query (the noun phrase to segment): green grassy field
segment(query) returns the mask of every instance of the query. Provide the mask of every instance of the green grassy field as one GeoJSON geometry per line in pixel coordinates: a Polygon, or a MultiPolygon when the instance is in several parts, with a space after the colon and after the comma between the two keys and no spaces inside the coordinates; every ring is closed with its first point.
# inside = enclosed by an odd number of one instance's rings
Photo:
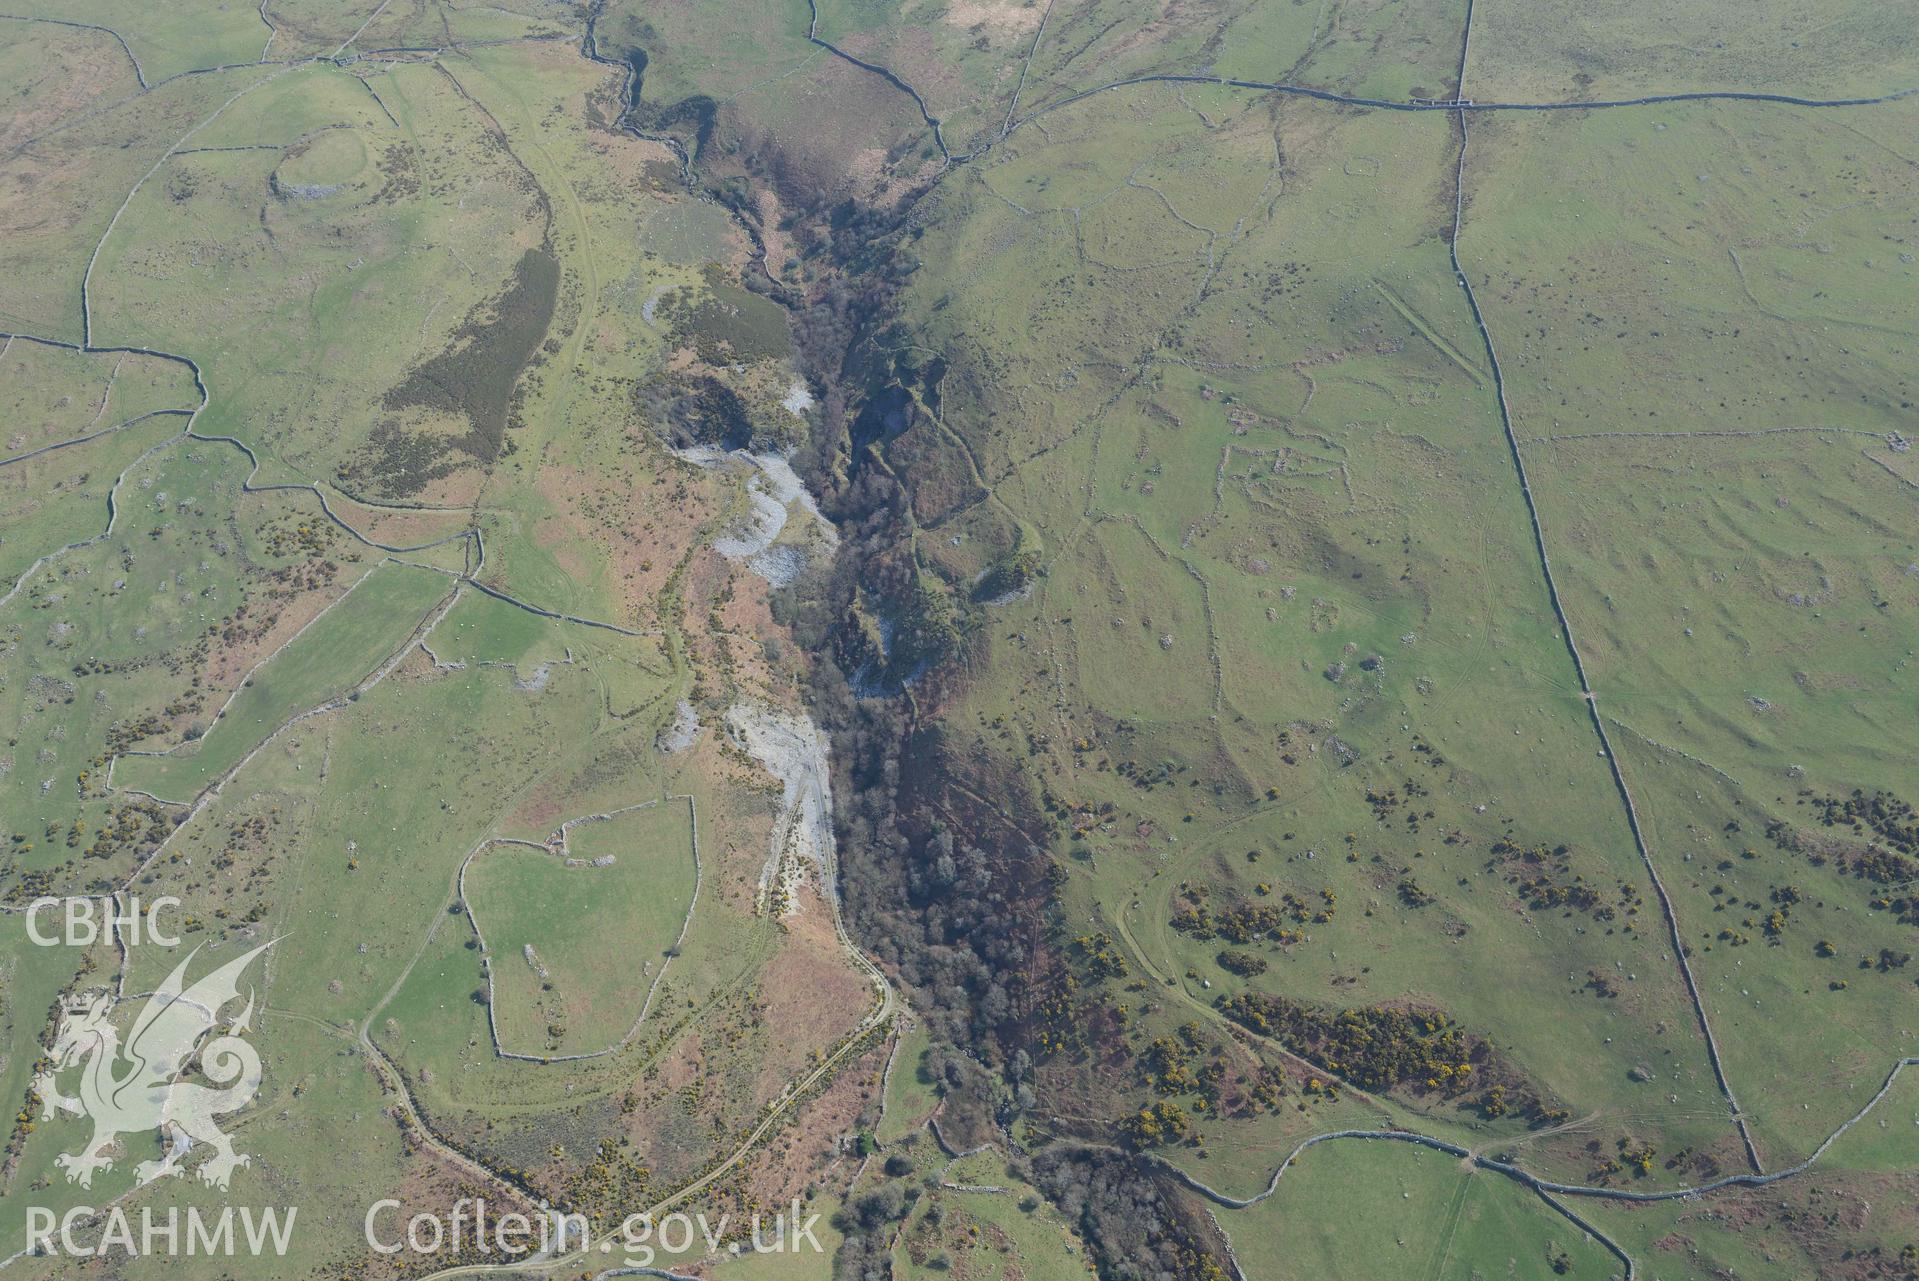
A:
{"type": "Polygon", "coordinates": [[[1909,1248],[1919,1227],[1912,1210],[1915,1179],[1910,1153],[1918,1121],[1910,1068],[1875,1112],[1830,1148],[1817,1178],[1703,1200],[1632,1207],[1594,1205],[1582,1208],[1599,1228],[1610,1235],[1656,1276],[1685,1279],[1719,1277],[1731,1272],[1752,1276],[1843,1275],[1849,1265],[1893,1271],[1909,1266],[1909,1248]]]}
{"type": "Polygon", "coordinates": [[[147,419],[95,441],[27,458],[0,469],[0,491],[8,496],[4,513],[0,513],[0,571],[10,591],[36,562],[68,545],[93,539],[105,532],[110,518],[109,497],[119,477],[157,447],[165,446],[179,432],[179,419],[170,416],[147,419]]]}
{"type": "MultiPolygon", "coordinates": [[[[978,741],[1035,754],[1066,771],[1050,785],[1079,836],[1066,850],[1069,936],[1104,930],[1132,966],[1167,990],[1106,997],[1139,1012],[1134,1049],[1242,993],[1281,993],[1333,1009],[1408,1002],[1442,1010],[1494,1045],[1550,1109],[1612,1134],[1657,1130],[1672,1147],[1725,1149],[1731,1133],[1639,859],[1554,625],[1490,397],[1490,376],[1430,219],[1447,186],[1443,120],[1356,116],[1336,124],[1290,106],[1218,120],[1200,148],[1164,90],[1146,89],[1163,107],[1127,133],[1134,169],[1101,173],[1119,139],[1090,103],[1051,116],[1047,139],[1024,139],[955,193],[920,245],[927,266],[908,306],[966,362],[1015,367],[975,404],[946,398],[945,420],[975,441],[1007,507],[1041,534],[1049,568],[1029,599],[994,610],[993,631],[1044,639],[1005,651],[956,717],[978,741]],[[1252,945],[1264,972],[1241,978],[1219,967],[1224,939],[1172,928],[1194,886],[1216,904],[1270,904],[1294,936],[1252,945]],[[1568,846],[1560,882],[1598,887],[1583,910],[1527,889],[1507,847],[1568,846]],[[1132,208],[1156,219],[1096,270],[1094,244],[1124,245],[1091,216],[1153,191],[1178,192],[1132,208]],[[1059,213],[1072,213],[1087,264],[1052,263],[1009,288],[994,282],[1047,253],[1059,213]],[[1287,160],[1284,183],[1234,166],[1276,118],[1287,160]],[[1207,231],[1212,257],[1174,254],[1181,220],[1207,231]],[[1098,361],[1152,373],[1119,387],[1098,361]],[[1086,355],[1063,373],[1058,352],[1086,355]]],[[[1540,1117],[1488,1116],[1480,1088],[1400,1097],[1423,1125],[1485,1141],[1521,1138],[1535,1159],[1570,1175],[1590,1172],[1583,1136],[1530,1134],[1540,1117]]],[[[1237,1109],[1205,1125],[1206,1164],[1245,1189],[1270,1169],[1274,1123],[1237,1109]]],[[[1085,1089],[1082,1072],[1065,1072],[1062,1091],[1085,1089]]]]}
{"type": "MultiPolygon", "coordinates": [[[[841,1235],[832,1225],[832,1220],[839,1207],[837,1198],[823,1196],[805,1205],[801,1221],[817,1212],[822,1217],[813,1230],[822,1247],[818,1254],[803,1246],[803,1253],[758,1252],[746,1249],[737,1257],[725,1257],[712,1265],[713,1275],[726,1281],[822,1281],[832,1275],[833,1260],[841,1241],[841,1235]]],[[[764,1237],[770,1246],[772,1237],[770,1222],[764,1237]]]]}
{"type": "Polygon", "coordinates": [[[590,1054],[616,1048],[636,1026],[675,950],[692,906],[697,870],[686,803],[674,801],[572,828],[563,854],[503,845],[479,854],[465,876],[466,903],[487,941],[495,1021],[504,1050],[531,1056],[590,1054]],[[620,959],[608,959],[605,940],[621,939],[620,959]]]}
{"type": "MultiPolygon", "coordinates": [[[[90,6],[83,20],[119,33],[151,85],[185,72],[260,59],[269,30],[257,12],[245,6],[199,0],[159,10],[127,0],[107,0],[90,6]]],[[[29,3],[16,11],[22,15],[74,20],[76,16],[66,5],[29,3]]]]}
{"type": "MultiPolygon", "coordinates": [[[[29,1092],[33,1085],[44,1036],[51,1036],[50,1018],[62,994],[75,982],[99,982],[98,956],[86,949],[38,946],[28,936],[25,916],[10,913],[0,918],[0,1007],[0,1032],[5,1032],[5,1053],[0,1059],[0,1087],[9,1107],[7,1150],[9,1160],[42,1140],[34,1138],[42,1129],[73,1130],[42,1117],[39,1106],[28,1109],[29,1092]]],[[[25,1228],[25,1201],[16,1197],[0,1198],[0,1241],[18,1241],[25,1228]]],[[[58,931],[57,919],[43,922],[41,929],[58,931]]]]}
{"type": "Polygon", "coordinates": [[[1897,959],[1900,929],[1871,903],[1883,896],[1826,842],[1812,807],[1823,797],[1904,787],[1907,730],[1886,712],[1911,700],[1909,661],[1899,642],[1916,607],[1896,420],[1911,396],[1900,360],[1914,333],[1900,284],[1913,270],[1896,210],[1911,167],[1882,145],[1909,112],[1895,104],[1883,116],[1694,107],[1640,117],[1495,124],[1471,181],[1486,187],[1461,254],[1483,278],[1488,322],[1515,336],[1503,351],[1514,415],[1572,623],[1679,913],[1734,1080],[1772,1159],[1809,1152],[1904,1050],[1906,983],[1877,953],[1897,959]],[[1566,167],[1573,153],[1617,159],[1603,195],[1566,167]],[[1569,219],[1513,193],[1543,183],[1582,207],[1569,219]]]}
{"type": "Polygon", "coordinates": [[[10,536],[46,560],[30,573],[20,564],[18,586],[0,612],[15,648],[13,678],[0,693],[10,715],[13,760],[22,765],[1,779],[15,871],[50,875],[59,888],[126,871],[151,846],[114,816],[145,802],[107,788],[108,762],[125,750],[159,750],[206,726],[240,673],[225,668],[275,635],[287,611],[314,610],[361,572],[358,553],[277,505],[249,510],[244,525],[238,517],[246,460],[228,445],[184,439],[174,419],[156,419],[108,438],[33,460],[19,468],[23,482],[64,476],[66,502],[24,504],[10,536]],[[212,653],[216,636],[231,655],[212,653]]]}
{"type": "Polygon", "coordinates": [[[1455,71],[1463,7],[1444,3],[1417,6],[1359,0],[1345,4],[1276,6],[1227,3],[1162,13],[1144,27],[1125,5],[1109,2],[1061,8],[1011,2],[891,4],[872,0],[830,0],[819,5],[819,35],[856,56],[889,67],[915,87],[941,125],[949,150],[965,155],[990,146],[1009,123],[1042,113],[1076,95],[1145,74],[1211,75],[1308,85],[1361,96],[1444,96],[1455,71]]]}
{"type": "Polygon", "coordinates": [[[934,1110],[939,1102],[938,1083],[932,1074],[928,1053],[932,1040],[923,1028],[916,1027],[901,1035],[888,1082],[884,1103],[885,1116],[874,1132],[881,1143],[888,1143],[916,1130],[934,1110]]]}
{"type": "Polygon", "coordinates": [[[80,284],[95,251],[128,196],[174,149],[191,146],[194,133],[209,126],[234,96],[267,82],[274,68],[247,67],[172,81],[134,99],[111,97],[63,124],[56,138],[30,143],[7,160],[9,198],[0,203],[0,226],[8,233],[0,261],[6,264],[7,287],[0,294],[0,318],[9,329],[76,343],[82,339],[80,284]]]}
{"type": "Polygon", "coordinates": [[[1041,1281],[1071,1281],[1088,1275],[1089,1265],[1084,1243],[1034,1189],[989,1154],[945,1165],[941,1180],[965,1189],[988,1188],[980,1191],[937,1187],[922,1197],[908,1220],[892,1259],[900,1275],[914,1279],[950,1275],[970,1281],[1014,1281],[1017,1277],[1041,1281]]]}
{"type": "Polygon", "coordinates": [[[0,460],[16,459],[48,446],[93,438],[122,429],[158,411],[190,411],[199,401],[188,368],[178,363],[132,353],[85,353],[23,340],[7,342],[0,360],[0,377],[8,434],[0,460]]]}
{"type": "Polygon", "coordinates": [[[411,635],[455,589],[443,575],[391,561],[376,564],[366,576],[248,676],[197,737],[170,754],[127,757],[115,769],[114,785],[177,801],[189,800],[206,784],[222,776],[299,715],[352,695],[402,649],[411,635]]]}
{"type": "Polygon", "coordinates": [[[1255,1208],[1218,1215],[1249,1278],[1394,1277],[1456,1278],[1560,1275],[1601,1278],[1619,1273],[1620,1265],[1601,1245],[1530,1192],[1493,1174],[1462,1171],[1457,1160],[1440,1153],[1356,1142],[1327,1144],[1303,1154],[1282,1178],[1274,1195],[1255,1208]]]}
{"type": "MultiPolygon", "coordinates": [[[[192,353],[206,371],[212,398],[199,429],[239,437],[314,478],[355,480],[378,456],[382,479],[353,485],[381,499],[413,498],[450,468],[489,462],[498,444],[482,421],[507,395],[465,370],[474,404],[406,392],[407,369],[482,331],[488,307],[510,293],[516,264],[542,241],[538,206],[511,154],[447,76],[427,67],[399,66],[380,78],[380,100],[402,125],[394,127],[357,77],[320,64],[283,70],[232,106],[194,141],[213,150],[175,156],[133,197],[92,269],[96,342],[124,338],[134,323],[145,343],[192,353]],[[464,228],[451,243],[428,240],[427,221],[452,217],[464,228]],[[208,288],[211,273],[248,280],[247,289],[208,288]],[[367,385],[393,391],[369,399],[367,385]]],[[[543,325],[540,300],[515,298],[501,325],[543,325]]]]}

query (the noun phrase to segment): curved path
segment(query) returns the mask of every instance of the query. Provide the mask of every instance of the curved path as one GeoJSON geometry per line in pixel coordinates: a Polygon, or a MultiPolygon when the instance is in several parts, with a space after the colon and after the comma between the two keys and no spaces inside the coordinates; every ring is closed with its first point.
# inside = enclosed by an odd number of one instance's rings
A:
{"type": "MultiPolygon", "coordinates": [[[[759,1123],[727,1155],[704,1174],[682,1188],[633,1213],[653,1217],[699,1194],[748,1158],[766,1138],[806,1096],[813,1087],[830,1078],[863,1050],[868,1036],[896,1014],[899,1002],[891,983],[874,967],[873,972],[884,989],[881,999],[856,1029],[814,1069],[789,1084],[767,1109],[759,1123]]],[[[441,1281],[452,1277],[489,1275],[524,1276],[529,1265],[523,1262],[457,1266],[428,1273],[418,1281],[441,1281]]],[[[571,1271],[610,1256],[585,1248],[539,1261],[542,1268],[571,1271]]],[[[601,1277],[646,1273],[650,1275],[673,1275],[632,1268],[611,1268],[592,1274],[601,1277]]],[[[362,1029],[362,1045],[379,1054],[362,1029]]],[[[865,965],[871,965],[856,949],[854,955],[865,965]]]]}
{"type": "MultiPolygon", "coordinates": [[[[680,183],[688,192],[709,201],[713,198],[696,187],[693,165],[694,156],[677,137],[670,134],[648,132],[634,123],[633,116],[640,103],[641,65],[606,57],[598,49],[596,27],[606,0],[595,0],[587,14],[580,45],[582,56],[596,64],[620,69],[623,74],[620,95],[624,104],[615,124],[635,137],[666,147],[678,159],[680,183]]],[[[752,246],[751,260],[756,262],[768,283],[779,291],[787,288],[772,271],[764,236],[754,222],[729,203],[720,206],[752,246]]]]}
{"type": "Polygon", "coordinates": [[[1560,1182],[1541,1178],[1513,1163],[1486,1156],[1460,1144],[1408,1130],[1345,1129],[1312,1136],[1300,1142],[1277,1167],[1264,1190],[1244,1199],[1220,1192],[1164,1158],[1148,1153],[1144,1159],[1163,1169],[1193,1191],[1223,1207],[1236,1210],[1254,1207],[1273,1195],[1286,1171],[1305,1151],[1320,1144],[1341,1140],[1391,1141],[1426,1147],[1469,1161],[1473,1166],[1506,1175],[1535,1191],[1552,1195],[1641,1204],[1688,1200],[1731,1188],[1763,1188],[1809,1172],[1833,1145],[1881,1103],[1905,1069],[1919,1064],[1919,1055],[1899,1059],[1871,1100],[1824,1139],[1812,1153],[1797,1163],[1768,1172],[1726,1175],[1697,1185],[1654,1191],[1560,1182]]]}
{"type": "Polygon", "coordinates": [[[1579,1198],[1629,1204],[1647,1204],[1691,1200],[1726,1189],[1767,1187],[1808,1173],[1835,1143],[1882,1103],[1905,1068],[1919,1065],[1919,1056],[1898,1060],[1873,1098],[1828,1136],[1811,1154],[1796,1164],[1767,1173],[1734,1174],[1689,1187],[1656,1191],[1565,1183],[1539,1178],[1513,1163],[1488,1157],[1457,1143],[1406,1130],[1345,1129],[1314,1135],[1298,1143],[1282,1160],[1263,1189],[1250,1197],[1238,1197],[1219,1191],[1163,1157],[1147,1152],[1140,1157],[1191,1191],[1227,1210],[1249,1210],[1273,1196],[1290,1167],[1308,1150],[1322,1144],[1344,1141],[1404,1143],[1455,1156],[1477,1168],[1504,1175],[1538,1195],[1544,1202],[1595,1239],[1626,1266],[1626,1281],[1634,1281],[1638,1271],[1629,1253],[1602,1230],[1561,1202],[1560,1198],[1579,1198]]]}

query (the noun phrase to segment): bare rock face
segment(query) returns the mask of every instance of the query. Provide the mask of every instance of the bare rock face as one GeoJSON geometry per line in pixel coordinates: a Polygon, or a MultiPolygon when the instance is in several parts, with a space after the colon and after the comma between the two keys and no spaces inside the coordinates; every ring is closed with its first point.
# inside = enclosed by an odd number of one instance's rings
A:
{"type": "Polygon", "coordinates": [[[702,727],[696,712],[689,702],[683,699],[678,702],[673,719],[656,737],[656,746],[662,753],[671,754],[684,750],[693,743],[702,727]]]}
{"type": "Polygon", "coordinates": [[[760,885],[762,898],[778,888],[789,907],[795,902],[791,892],[810,869],[828,895],[836,892],[833,881],[836,864],[827,738],[807,714],[784,711],[755,703],[739,702],[728,710],[725,727],[734,743],[783,785],[781,803],[760,885]]]}

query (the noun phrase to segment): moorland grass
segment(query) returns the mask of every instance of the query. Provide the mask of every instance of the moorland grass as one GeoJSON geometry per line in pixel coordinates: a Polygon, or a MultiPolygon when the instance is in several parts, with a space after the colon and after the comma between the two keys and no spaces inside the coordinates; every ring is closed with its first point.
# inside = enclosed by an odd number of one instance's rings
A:
{"type": "Polygon", "coordinates": [[[1645,24],[1643,13],[1622,0],[1588,4],[1495,0],[1474,6],[1473,54],[1467,73],[1469,95],[1482,99],[1558,100],[1626,97],[1650,93],[1729,89],[1789,93],[1818,98],[1881,94],[1919,84],[1919,44],[1913,40],[1910,5],[1880,6],[1861,2],[1837,3],[1814,13],[1766,0],[1731,15],[1710,0],[1684,0],[1664,8],[1657,23],[1645,24]]]}
{"type": "MultiPolygon", "coordinates": [[[[964,361],[990,359],[1023,371],[985,386],[976,446],[1012,474],[999,495],[1044,535],[1049,567],[1031,598],[993,610],[994,659],[959,715],[980,739],[1067,769],[1047,786],[1086,828],[1063,895],[1073,920],[1108,931],[1131,960],[1175,985],[1125,1002],[1139,1015],[1134,1050],[1240,990],[1281,991],[1341,1008],[1405,1001],[1447,1010],[1575,1117],[1598,1111],[1614,1127],[1659,1126],[1677,1146],[1715,1146],[1732,1135],[1648,882],[1593,735],[1546,594],[1470,320],[1430,217],[1449,186],[1444,124],[1249,107],[1191,148],[1172,109],[1118,129],[1087,108],[1068,109],[983,178],[1004,200],[954,198],[924,236],[926,263],[953,264],[950,275],[923,273],[906,305],[964,361]],[[1157,165],[1178,216],[1216,232],[1215,262],[1022,277],[1018,265],[1049,253],[1044,240],[1014,238],[997,260],[968,253],[979,239],[1097,208],[1157,165]],[[1171,929],[1182,884],[1255,903],[1292,893],[1313,905],[1293,942],[1260,944],[1267,972],[1243,979],[1217,966],[1221,943],[1171,929]],[[1530,903],[1493,847],[1509,838],[1521,847],[1570,845],[1573,875],[1604,888],[1607,917],[1530,903]],[[1153,377],[1123,388],[1091,360],[1077,366],[1052,419],[1033,424],[1019,386],[1061,386],[1060,352],[1150,361],[1153,377]],[[1236,167],[1276,116],[1288,161],[1281,185],[1236,167]],[[1591,974],[1615,976],[1624,997],[1602,1001],[1586,985],[1591,974]],[[1121,133],[1134,145],[1127,168],[1108,173],[1121,133]],[[1060,403],[1086,416],[1061,438],[1060,403]]],[[[1539,1120],[1481,1118],[1476,1089],[1454,1102],[1400,1097],[1424,1129],[1519,1136],[1539,1120]]],[[[1205,1149],[1252,1176],[1271,1151],[1243,1147],[1271,1125],[1212,1117],[1205,1149]]],[[[1571,1176],[1591,1165],[1573,1140],[1533,1140],[1528,1157],[1571,1176]]]]}
{"type": "Polygon", "coordinates": [[[248,676],[229,703],[217,710],[197,738],[168,754],[124,757],[115,768],[115,785],[173,800],[188,800],[203,786],[225,774],[293,718],[333,701],[349,698],[390,659],[455,587],[445,575],[392,561],[378,564],[345,595],[248,676]]]}

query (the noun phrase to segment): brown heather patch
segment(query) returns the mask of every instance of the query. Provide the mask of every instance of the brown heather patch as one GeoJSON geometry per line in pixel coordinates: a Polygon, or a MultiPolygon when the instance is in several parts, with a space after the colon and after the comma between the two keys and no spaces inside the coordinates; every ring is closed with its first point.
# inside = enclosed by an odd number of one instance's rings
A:
{"type": "MultiPolygon", "coordinates": [[[[471,1171],[422,1141],[410,1130],[405,1139],[408,1152],[406,1167],[398,1182],[389,1187],[367,1190],[367,1203],[390,1197],[402,1203],[382,1225],[389,1231],[418,1213],[449,1219],[458,1200],[484,1198],[489,1219],[497,1223],[497,1216],[519,1212],[533,1219],[538,1210],[529,1199],[490,1180],[481,1180],[471,1171]]],[[[421,1256],[410,1251],[388,1256],[363,1248],[359,1256],[341,1261],[337,1274],[323,1270],[318,1274],[348,1276],[369,1281],[408,1281],[449,1266],[468,1263],[497,1262],[499,1257],[483,1258],[476,1250],[457,1255],[449,1249],[439,1254],[421,1256]]],[[[358,1243],[361,1237],[357,1230],[340,1238],[358,1243]]]]}
{"type": "Polygon", "coordinates": [[[872,991],[866,979],[845,959],[832,925],[829,907],[812,880],[797,894],[798,912],[781,919],[789,934],[785,944],[761,973],[762,1000],[771,1006],[766,1015],[778,1034],[768,1039],[765,1056],[759,1064],[753,1090],[755,1104],[771,1100],[790,1082],[814,1068],[813,1052],[827,1053],[849,1034],[871,1007],[872,991]]]}
{"type": "Polygon", "coordinates": [[[866,1053],[843,1067],[824,1091],[803,1104],[792,1118],[746,1165],[740,1182],[747,1202],[771,1213],[788,1206],[795,1197],[802,1197],[809,1186],[822,1185],[844,1196],[860,1160],[839,1150],[840,1139],[857,1131],[861,1113],[876,1098],[890,1040],[881,1039],[866,1053]]]}
{"type": "Polygon", "coordinates": [[[260,661],[283,646],[303,627],[335,601],[339,600],[367,569],[364,565],[345,566],[342,573],[324,587],[299,592],[284,600],[252,599],[249,622],[255,626],[236,630],[236,643],[221,642],[210,647],[203,670],[204,683],[220,700],[260,661]],[[272,621],[255,631],[269,617],[272,621]]]}
{"type": "Polygon", "coordinates": [[[331,489],[327,498],[334,511],[369,540],[393,546],[415,546],[451,536],[470,528],[473,522],[470,512],[465,510],[419,512],[401,511],[361,504],[331,489]]]}
{"type": "MultiPolygon", "coordinates": [[[[39,134],[50,126],[102,101],[138,91],[138,84],[126,55],[112,37],[102,32],[84,32],[37,25],[31,29],[40,51],[35,75],[12,96],[7,110],[0,114],[0,137],[19,139],[39,134]]],[[[18,29],[11,34],[24,40],[27,31],[18,29]]]]}

